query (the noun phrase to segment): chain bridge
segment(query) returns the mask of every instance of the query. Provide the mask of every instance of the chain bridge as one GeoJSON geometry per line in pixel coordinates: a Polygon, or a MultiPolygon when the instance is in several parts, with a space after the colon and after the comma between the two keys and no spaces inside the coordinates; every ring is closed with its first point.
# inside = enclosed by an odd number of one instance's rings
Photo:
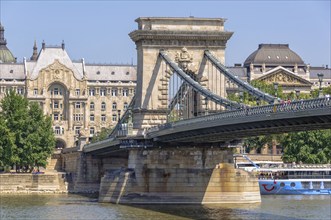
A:
{"type": "Polygon", "coordinates": [[[296,131],[331,128],[331,101],[327,98],[294,101],[290,103],[280,104],[278,98],[263,92],[237,77],[223,65],[226,45],[233,33],[224,30],[224,19],[191,18],[137,18],[138,29],[128,34],[136,44],[137,52],[137,84],[136,93],[128,108],[107,140],[87,145],[82,149],[81,170],[80,182],[100,181],[99,200],[103,202],[128,203],[199,203],[260,202],[260,197],[257,179],[250,174],[234,169],[231,147],[246,137],[268,134],[296,131]],[[226,81],[232,81],[239,91],[245,91],[262,104],[254,107],[228,100],[225,86],[226,81]]]}

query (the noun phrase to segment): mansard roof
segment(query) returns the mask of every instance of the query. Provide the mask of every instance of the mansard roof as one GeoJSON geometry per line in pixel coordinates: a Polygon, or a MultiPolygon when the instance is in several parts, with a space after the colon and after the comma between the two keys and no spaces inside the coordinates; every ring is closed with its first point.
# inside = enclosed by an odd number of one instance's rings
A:
{"type": "Polygon", "coordinates": [[[0,79],[10,79],[21,80],[25,79],[24,70],[24,65],[21,63],[16,63],[6,64],[2,63],[4,64],[0,64],[0,79]]]}
{"type": "Polygon", "coordinates": [[[305,65],[303,61],[300,56],[290,49],[288,44],[259,44],[259,45],[258,49],[248,56],[244,63],[244,66],[249,66],[251,63],[255,65],[263,65],[261,64],[276,66],[280,65],[285,66],[292,66],[296,64],[299,66],[305,65]]]}
{"type": "Polygon", "coordinates": [[[130,65],[96,65],[86,64],[85,67],[86,74],[87,80],[106,81],[136,81],[137,78],[136,73],[136,66],[130,65]]]}
{"type": "Polygon", "coordinates": [[[234,66],[236,67],[227,67],[232,73],[239,77],[247,77],[247,69],[244,67],[238,67],[234,66]]]}
{"type": "Polygon", "coordinates": [[[57,60],[62,64],[73,71],[73,73],[76,79],[82,79],[83,77],[83,72],[76,67],[72,62],[67,53],[62,47],[44,47],[39,54],[37,61],[29,62],[27,63],[33,63],[35,64],[32,69],[27,69],[30,74],[30,79],[34,80],[38,77],[40,70],[44,69],[45,68],[56,60],[57,60]]]}
{"type": "Polygon", "coordinates": [[[320,67],[311,67],[310,70],[310,79],[318,79],[318,75],[316,75],[322,73],[323,75],[323,79],[327,80],[325,79],[331,80],[331,70],[330,68],[320,67]]]}

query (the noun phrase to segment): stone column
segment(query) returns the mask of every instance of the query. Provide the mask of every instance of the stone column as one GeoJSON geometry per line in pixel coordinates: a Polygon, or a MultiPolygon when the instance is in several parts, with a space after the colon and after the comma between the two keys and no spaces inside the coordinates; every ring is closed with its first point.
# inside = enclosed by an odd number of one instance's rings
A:
{"type": "Polygon", "coordinates": [[[88,123],[87,118],[88,118],[87,111],[87,103],[85,102],[83,103],[84,107],[84,127],[86,131],[88,123]]]}
{"type": "Polygon", "coordinates": [[[70,101],[69,104],[69,114],[68,121],[69,127],[68,125],[68,130],[72,130],[72,119],[73,115],[72,117],[73,113],[73,102],[70,101]]]}

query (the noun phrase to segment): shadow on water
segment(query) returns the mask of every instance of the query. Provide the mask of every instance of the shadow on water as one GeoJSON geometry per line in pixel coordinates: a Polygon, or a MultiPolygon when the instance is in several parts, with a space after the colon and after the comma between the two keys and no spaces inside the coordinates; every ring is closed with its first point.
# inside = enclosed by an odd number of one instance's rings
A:
{"type": "Polygon", "coordinates": [[[206,205],[185,205],[182,204],[178,205],[129,205],[129,207],[138,209],[142,209],[159,213],[164,213],[177,219],[181,218],[186,219],[195,219],[199,220],[206,219],[214,220],[227,219],[236,219],[240,220],[253,219],[263,219],[268,220],[275,219],[280,220],[284,219],[288,220],[298,220],[302,218],[299,218],[284,216],[276,214],[270,214],[261,212],[261,208],[260,204],[228,204],[206,205]]]}

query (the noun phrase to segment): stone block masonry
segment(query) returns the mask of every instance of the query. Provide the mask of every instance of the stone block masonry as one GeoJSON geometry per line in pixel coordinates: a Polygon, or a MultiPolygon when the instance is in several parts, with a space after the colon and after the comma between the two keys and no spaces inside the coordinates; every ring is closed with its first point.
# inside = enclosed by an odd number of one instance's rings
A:
{"type": "Polygon", "coordinates": [[[53,173],[51,174],[0,174],[0,193],[40,193],[67,193],[67,184],[65,181],[64,174],[53,173]]]}
{"type": "Polygon", "coordinates": [[[201,147],[197,148],[189,147],[181,149],[168,147],[163,149],[131,149],[129,155],[128,168],[119,169],[115,171],[105,174],[101,181],[99,196],[99,202],[108,202],[128,204],[137,203],[151,204],[166,203],[174,204],[178,203],[193,204],[224,203],[246,203],[261,202],[260,193],[257,179],[250,174],[244,171],[235,169],[233,164],[232,156],[232,152],[229,150],[201,147]]]}

